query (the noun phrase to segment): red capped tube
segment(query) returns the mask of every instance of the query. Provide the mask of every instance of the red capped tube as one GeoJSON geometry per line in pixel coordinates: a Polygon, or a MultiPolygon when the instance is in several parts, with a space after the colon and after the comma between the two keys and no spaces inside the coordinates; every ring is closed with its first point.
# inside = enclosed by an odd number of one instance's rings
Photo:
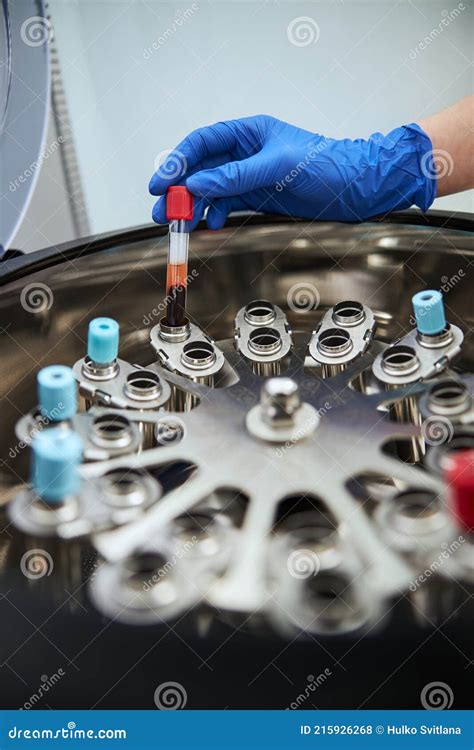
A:
{"type": "Polygon", "coordinates": [[[474,531],[474,450],[468,450],[455,453],[449,458],[449,462],[445,474],[445,480],[448,485],[448,493],[449,501],[457,523],[466,530],[474,531]]]}
{"type": "Polygon", "coordinates": [[[168,240],[167,287],[166,305],[167,309],[166,320],[167,325],[173,327],[182,327],[186,322],[186,307],[189,243],[189,229],[188,222],[192,220],[194,211],[194,198],[185,186],[173,186],[168,189],[166,199],[166,214],[169,225],[168,240]]]}
{"type": "Polygon", "coordinates": [[[168,189],[166,197],[166,217],[168,221],[181,220],[189,221],[193,219],[194,209],[194,197],[185,186],[173,186],[168,189]]]}

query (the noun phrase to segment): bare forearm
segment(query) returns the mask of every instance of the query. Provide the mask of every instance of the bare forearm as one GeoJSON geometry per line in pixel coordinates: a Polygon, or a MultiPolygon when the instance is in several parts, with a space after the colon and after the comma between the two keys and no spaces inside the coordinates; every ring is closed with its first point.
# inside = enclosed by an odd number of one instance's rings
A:
{"type": "Polygon", "coordinates": [[[474,95],[463,99],[452,106],[424,120],[418,121],[419,126],[426,132],[432,141],[434,162],[437,173],[437,193],[438,197],[474,188],[474,95]]]}

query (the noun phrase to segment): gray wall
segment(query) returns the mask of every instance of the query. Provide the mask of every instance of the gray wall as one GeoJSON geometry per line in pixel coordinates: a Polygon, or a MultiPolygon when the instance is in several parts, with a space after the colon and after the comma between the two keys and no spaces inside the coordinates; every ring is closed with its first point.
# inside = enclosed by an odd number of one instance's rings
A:
{"type": "Polygon", "coordinates": [[[13,246],[28,251],[55,244],[74,238],[75,234],[67,188],[64,176],[61,158],[61,143],[58,138],[54,120],[50,116],[46,144],[60,144],[42,164],[39,178],[24,220],[14,239],[13,246]]]}
{"type": "MultiPolygon", "coordinates": [[[[51,0],[49,4],[67,97],[91,228],[94,233],[149,222],[153,201],[146,189],[158,154],[176,144],[190,129],[217,120],[264,112],[334,137],[366,136],[376,130],[384,131],[433,113],[473,91],[472,43],[473,2],[420,1],[313,2],[240,0],[234,2],[199,0],[195,2],[86,0],[78,2],[51,0]],[[309,16],[319,38],[312,44],[297,46],[288,39],[288,25],[298,16],[309,16]],[[462,13],[450,20],[447,15],[459,5],[462,13]]],[[[53,162],[45,164],[30,211],[30,237],[37,241],[70,232],[66,214],[55,215],[34,235],[35,212],[49,213],[48,202],[55,191],[49,172],[56,167],[53,162]]],[[[436,208],[473,211],[472,191],[436,201],[436,208]]]]}

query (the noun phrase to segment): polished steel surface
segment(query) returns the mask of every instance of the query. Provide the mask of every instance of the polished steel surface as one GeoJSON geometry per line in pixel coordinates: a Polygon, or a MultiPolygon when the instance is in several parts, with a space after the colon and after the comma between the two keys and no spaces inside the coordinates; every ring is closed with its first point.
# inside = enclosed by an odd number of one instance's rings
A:
{"type": "MultiPolygon", "coordinates": [[[[296,629],[337,634],[367,626],[379,619],[392,596],[407,589],[418,571],[352,489],[370,475],[378,492],[387,480],[399,490],[445,495],[439,472],[427,472],[402,460],[396,443],[417,440],[425,448],[418,420],[391,420],[391,405],[417,399],[428,386],[411,383],[390,391],[360,376],[369,373],[387,342],[404,337],[411,329],[410,299],[420,288],[447,286],[446,311],[453,330],[470,334],[473,312],[469,305],[469,265],[473,252],[470,235],[459,232],[391,225],[271,224],[212,232],[198,231],[192,236],[191,263],[197,270],[189,289],[190,321],[218,343],[227,361],[222,382],[196,383],[158,365],[149,338],[161,315],[160,302],[165,293],[166,237],[132,243],[98,254],[74,259],[7,285],[0,299],[5,318],[2,394],[5,407],[2,451],[6,459],[3,469],[5,485],[25,479],[27,451],[12,450],[13,424],[35,406],[35,374],[40,367],[55,362],[72,365],[84,356],[87,322],[98,315],[114,316],[121,324],[123,366],[152,367],[166,388],[188,394],[187,407],[176,410],[177,399],[144,411],[132,410],[129,403],[110,402],[155,437],[155,448],[82,466],[86,494],[102,476],[118,470],[158,472],[177,463],[192,466],[192,474],[141,515],[118,528],[92,530],[92,543],[107,561],[97,578],[104,612],[116,617],[125,605],[135,621],[157,621],[180,612],[179,587],[191,576],[199,595],[183,595],[183,605],[198,601],[220,612],[265,613],[274,625],[288,633],[296,629]],[[225,565],[213,555],[194,565],[177,564],[168,582],[149,597],[153,613],[141,599],[143,572],[136,562],[158,544],[162,559],[178,554],[169,529],[214,497],[228,492],[227,505],[246,503],[242,523],[227,540],[225,565]],[[267,395],[260,401],[264,379],[248,365],[232,338],[234,316],[240,307],[239,326],[256,327],[244,308],[251,299],[276,304],[289,321],[295,346],[279,372],[285,379],[275,383],[275,394],[291,383],[298,403],[283,427],[267,419],[267,395]],[[323,378],[313,363],[308,371],[308,342],[326,310],[344,300],[357,300],[378,323],[377,340],[340,373],[323,378]],[[322,544],[320,524],[315,524],[316,537],[306,540],[310,563],[332,560],[321,578],[319,570],[307,580],[287,567],[295,550],[276,522],[281,507],[290,499],[308,499],[332,520],[332,534],[322,544]],[[35,283],[45,293],[45,303],[39,310],[26,303],[35,283]],[[181,429],[160,432],[160,423],[173,422],[181,429]],[[329,589],[335,600],[325,604],[329,589]]],[[[472,342],[468,336],[454,366],[460,373],[472,366],[472,342]]],[[[450,541],[456,529],[447,522],[445,540],[450,541]]],[[[420,562],[428,565],[429,545],[420,562]]]]}
{"type": "MultiPolygon", "coordinates": [[[[389,341],[410,329],[411,295],[423,287],[448,288],[445,298],[447,314],[452,323],[470,332],[474,323],[474,311],[469,294],[472,287],[472,262],[474,251],[472,234],[426,227],[380,224],[346,225],[327,223],[313,224],[291,223],[225,229],[215,233],[206,230],[195,232],[191,241],[190,264],[199,272],[189,288],[189,311],[192,320],[215,340],[232,336],[234,315],[239,308],[258,296],[284,307],[292,326],[311,331],[329,305],[355,297],[375,310],[378,326],[378,336],[389,341]],[[296,311],[288,308],[287,293],[297,284],[311,285],[318,290],[321,301],[317,309],[296,311]],[[461,270],[462,278],[456,283],[449,283],[461,270]]],[[[133,363],[148,364],[148,353],[145,346],[152,326],[157,324],[162,316],[161,304],[165,295],[165,273],[167,240],[165,236],[119,245],[100,253],[77,257],[3,286],[0,297],[3,330],[0,366],[0,396],[10,398],[2,401],[2,417],[6,436],[16,420],[19,410],[30,406],[37,367],[57,362],[71,365],[84,355],[88,320],[98,314],[120,319],[122,332],[121,355],[133,363]],[[45,283],[52,293],[44,306],[33,312],[22,307],[21,294],[25,287],[45,283]]],[[[474,342],[471,334],[464,343],[461,367],[474,359],[474,342]]]]}

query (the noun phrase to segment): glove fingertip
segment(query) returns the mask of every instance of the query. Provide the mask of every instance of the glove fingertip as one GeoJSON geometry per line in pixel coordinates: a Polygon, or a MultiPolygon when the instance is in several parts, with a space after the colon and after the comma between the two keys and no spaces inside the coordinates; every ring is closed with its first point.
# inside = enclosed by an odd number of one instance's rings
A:
{"type": "Polygon", "coordinates": [[[153,175],[149,182],[149,184],[148,189],[150,194],[154,196],[160,195],[159,189],[158,186],[158,181],[155,175],[153,175]]]}
{"type": "Polygon", "coordinates": [[[198,175],[200,173],[196,173],[188,178],[186,181],[186,186],[191,193],[196,196],[202,196],[206,194],[207,181],[198,175]]]}
{"type": "Polygon", "coordinates": [[[189,231],[193,231],[197,226],[201,220],[203,216],[205,209],[206,205],[204,199],[199,199],[195,201],[194,208],[194,212],[193,219],[189,223],[189,231]]]}
{"type": "Polygon", "coordinates": [[[164,198],[160,198],[155,204],[152,211],[152,220],[158,224],[163,224],[167,223],[166,214],[166,202],[164,198]]]}
{"type": "Polygon", "coordinates": [[[170,179],[170,177],[163,173],[160,167],[153,175],[150,180],[149,185],[149,192],[153,195],[159,196],[161,195],[165,195],[168,189],[172,185],[177,184],[177,179],[170,179]]]}
{"type": "Polygon", "coordinates": [[[227,217],[227,211],[223,211],[218,209],[219,208],[210,207],[207,216],[207,223],[208,227],[212,230],[218,230],[222,229],[225,224],[227,217]]]}

